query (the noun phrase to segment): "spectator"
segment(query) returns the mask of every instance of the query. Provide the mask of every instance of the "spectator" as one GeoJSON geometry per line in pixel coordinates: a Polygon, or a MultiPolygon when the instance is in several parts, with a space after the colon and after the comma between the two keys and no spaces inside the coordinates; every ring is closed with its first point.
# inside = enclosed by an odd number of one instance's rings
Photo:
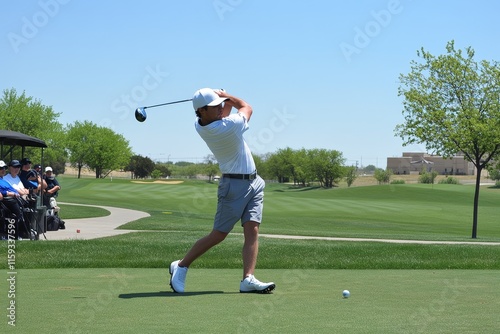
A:
{"type": "Polygon", "coordinates": [[[53,174],[53,169],[48,165],[45,169],[45,174],[43,175],[43,179],[46,183],[46,188],[44,188],[44,205],[48,208],[54,208],[58,211],[57,205],[54,199],[58,197],[58,192],[61,188],[59,183],[53,174]],[[55,204],[51,206],[51,202],[55,204]]]}
{"type": "MultiPolygon", "coordinates": [[[[21,239],[20,238],[21,231],[20,226],[21,226],[20,222],[24,221],[21,206],[19,200],[17,199],[20,195],[16,189],[9,183],[4,179],[6,172],[7,166],[4,161],[0,160],[0,194],[2,198],[2,203],[10,212],[13,216],[15,220],[14,231],[9,227],[5,226],[2,230],[6,231],[6,234],[9,234],[9,238],[21,239]]],[[[24,231],[25,234],[28,231],[24,231]]]]}
{"type": "Polygon", "coordinates": [[[40,177],[41,174],[42,176],[42,168],[40,164],[36,164],[35,166],[34,164],[34,169],[40,177]]]}
{"type": "Polygon", "coordinates": [[[38,194],[40,190],[41,186],[41,176],[33,169],[31,167],[32,161],[28,158],[23,158],[20,162],[22,166],[19,175],[19,177],[23,183],[24,187],[34,194],[38,194]]]}
{"type": "Polygon", "coordinates": [[[11,160],[8,166],[9,172],[10,173],[4,176],[4,180],[11,184],[14,189],[16,189],[19,194],[24,198],[29,194],[29,190],[24,187],[24,185],[19,176],[20,171],[21,167],[21,163],[17,160],[11,160]]]}

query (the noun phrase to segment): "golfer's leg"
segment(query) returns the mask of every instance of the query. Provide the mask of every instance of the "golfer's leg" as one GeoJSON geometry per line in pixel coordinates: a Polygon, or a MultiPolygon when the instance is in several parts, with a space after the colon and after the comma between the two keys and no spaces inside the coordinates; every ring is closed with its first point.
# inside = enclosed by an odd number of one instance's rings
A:
{"type": "Polygon", "coordinates": [[[253,275],[255,270],[258,252],[258,238],[259,224],[252,221],[248,221],[243,224],[244,234],[244,243],[242,252],[243,264],[243,279],[249,275],[253,275]]]}
{"type": "Polygon", "coordinates": [[[179,263],[178,265],[182,267],[189,267],[193,261],[202,255],[211,248],[219,243],[224,240],[228,233],[212,230],[212,232],[206,236],[198,240],[192,247],[185,256],[179,263]]]}

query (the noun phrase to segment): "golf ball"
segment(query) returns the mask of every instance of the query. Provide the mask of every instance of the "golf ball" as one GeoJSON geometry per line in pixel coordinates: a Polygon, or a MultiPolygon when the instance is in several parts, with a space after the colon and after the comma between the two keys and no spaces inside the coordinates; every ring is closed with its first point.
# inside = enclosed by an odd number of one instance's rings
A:
{"type": "Polygon", "coordinates": [[[343,298],[347,298],[350,297],[350,291],[348,290],[343,290],[342,294],[343,298]]]}

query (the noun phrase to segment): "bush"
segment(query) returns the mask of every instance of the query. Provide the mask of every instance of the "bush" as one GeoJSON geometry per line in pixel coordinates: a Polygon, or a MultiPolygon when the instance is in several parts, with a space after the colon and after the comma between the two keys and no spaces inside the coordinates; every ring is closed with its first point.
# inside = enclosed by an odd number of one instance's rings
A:
{"type": "Polygon", "coordinates": [[[390,182],[390,178],[392,174],[392,170],[389,169],[385,170],[379,168],[375,170],[374,175],[375,179],[377,180],[379,184],[385,183],[389,183],[390,182]]]}
{"type": "Polygon", "coordinates": [[[430,172],[422,171],[419,177],[418,181],[419,183],[430,184],[434,184],[435,178],[437,177],[438,173],[435,171],[430,172]]]}
{"type": "Polygon", "coordinates": [[[449,177],[447,176],[446,178],[439,180],[438,184],[460,184],[459,180],[458,179],[453,177],[449,177]]]}
{"type": "Polygon", "coordinates": [[[405,184],[405,180],[400,179],[398,180],[394,180],[389,183],[391,184],[405,184]]]}

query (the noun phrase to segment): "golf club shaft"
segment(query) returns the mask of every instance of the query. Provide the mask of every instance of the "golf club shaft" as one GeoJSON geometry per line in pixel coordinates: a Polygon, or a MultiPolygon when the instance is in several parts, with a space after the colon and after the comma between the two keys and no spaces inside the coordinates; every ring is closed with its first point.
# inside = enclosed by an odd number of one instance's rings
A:
{"type": "Polygon", "coordinates": [[[182,100],[171,102],[160,104],[149,106],[142,107],[144,108],[144,109],[156,107],[168,105],[173,104],[181,103],[185,102],[192,101],[192,99],[184,99],[186,100],[182,100]]]}

